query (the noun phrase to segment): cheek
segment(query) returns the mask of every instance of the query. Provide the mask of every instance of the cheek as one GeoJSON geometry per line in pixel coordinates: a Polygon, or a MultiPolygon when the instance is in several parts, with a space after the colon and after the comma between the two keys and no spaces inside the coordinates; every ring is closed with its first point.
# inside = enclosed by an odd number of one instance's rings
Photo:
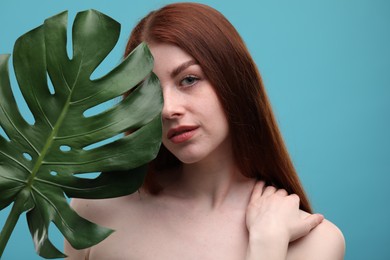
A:
{"type": "Polygon", "coordinates": [[[219,124],[228,125],[227,117],[222,105],[216,97],[215,100],[213,104],[215,104],[214,106],[210,107],[209,108],[209,116],[212,118],[214,118],[215,122],[219,124]]]}
{"type": "Polygon", "coordinates": [[[164,126],[164,121],[162,124],[162,143],[165,145],[167,142],[168,141],[167,136],[168,130],[166,126],[164,126]]]}

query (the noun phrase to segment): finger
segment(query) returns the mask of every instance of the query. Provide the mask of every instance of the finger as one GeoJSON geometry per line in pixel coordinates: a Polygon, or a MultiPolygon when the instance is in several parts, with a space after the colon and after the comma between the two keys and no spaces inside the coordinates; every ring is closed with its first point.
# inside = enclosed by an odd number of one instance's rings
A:
{"type": "Polygon", "coordinates": [[[280,196],[284,196],[282,197],[288,196],[288,192],[284,189],[278,189],[275,194],[279,195],[280,196]]]}
{"type": "Polygon", "coordinates": [[[264,190],[262,196],[267,197],[271,195],[275,194],[276,190],[277,191],[275,187],[273,186],[266,186],[264,190]]]}
{"type": "Polygon", "coordinates": [[[324,216],[320,214],[310,214],[305,218],[304,225],[306,226],[307,232],[308,233],[313,229],[319,225],[324,219],[324,216]]]}
{"type": "Polygon", "coordinates": [[[258,181],[254,186],[254,188],[253,188],[250,200],[250,203],[252,203],[254,202],[262,196],[263,191],[265,183],[262,181],[258,181]]]}
{"type": "Polygon", "coordinates": [[[298,195],[296,194],[292,194],[288,195],[288,198],[295,203],[292,205],[296,205],[294,206],[299,207],[300,203],[300,199],[298,195]]]}
{"type": "Polygon", "coordinates": [[[304,218],[296,228],[297,228],[295,232],[292,232],[295,234],[290,238],[290,242],[295,241],[295,240],[307,235],[308,234],[312,231],[311,230],[318,226],[323,220],[325,218],[320,214],[312,214],[306,213],[307,215],[308,216],[304,218]]]}

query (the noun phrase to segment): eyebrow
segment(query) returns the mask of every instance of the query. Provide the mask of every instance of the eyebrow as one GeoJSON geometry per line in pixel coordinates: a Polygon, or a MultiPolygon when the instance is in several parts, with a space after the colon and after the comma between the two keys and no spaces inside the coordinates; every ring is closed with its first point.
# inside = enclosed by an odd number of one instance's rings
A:
{"type": "Polygon", "coordinates": [[[171,77],[173,78],[175,77],[184,70],[189,67],[193,65],[197,65],[199,63],[195,61],[196,60],[193,60],[193,59],[183,63],[176,68],[171,72],[171,77]]]}

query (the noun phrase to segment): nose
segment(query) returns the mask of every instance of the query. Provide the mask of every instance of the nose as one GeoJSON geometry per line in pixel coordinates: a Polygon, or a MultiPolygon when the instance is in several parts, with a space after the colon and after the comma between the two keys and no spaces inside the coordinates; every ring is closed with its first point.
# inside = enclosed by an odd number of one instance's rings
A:
{"type": "Polygon", "coordinates": [[[184,112],[183,100],[179,92],[173,88],[165,87],[163,87],[162,90],[163,95],[164,103],[162,111],[162,115],[163,119],[169,120],[172,119],[177,119],[183,116],[184,112]]]}

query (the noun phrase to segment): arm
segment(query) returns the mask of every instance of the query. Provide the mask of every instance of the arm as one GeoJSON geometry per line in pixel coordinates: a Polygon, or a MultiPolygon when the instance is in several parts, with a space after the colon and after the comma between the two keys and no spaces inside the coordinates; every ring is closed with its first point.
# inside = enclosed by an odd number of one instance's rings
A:
{"type": "Polygon", "coordinates": [[[255,185],[246,213],[246,223],[249,234],[249,243],[247,253],[247,260],[260,260],[264,259],[271,260],[284,260],[288,258],[289,243],[307,235],[312,229],[320,224],[324,218],[319,214],[309,214],[302,216],[299,206],[299,199],[297,195],[288,195],[286,191],[282,189],[278,190],[274,187],[270,186],[266,187],[263,182],[259,182],[255,185]]]}

